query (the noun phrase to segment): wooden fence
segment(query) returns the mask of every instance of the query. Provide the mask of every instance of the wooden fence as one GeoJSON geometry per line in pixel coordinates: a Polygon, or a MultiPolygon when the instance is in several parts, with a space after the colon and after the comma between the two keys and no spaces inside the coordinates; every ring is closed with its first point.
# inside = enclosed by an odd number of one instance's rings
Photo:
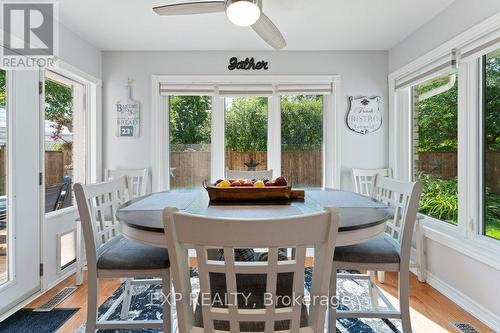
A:
{"type": "MultiPolygon", "coordinates": [[[[71,163],[71,151],[45,151],[45,185],[47,186],[55,184],[62,183],[63,179],[63,176],[67,175],[71,170],[65,170],[65,166],[68,167],[71,163]]],[[[6,175],[7,171],[6,166],[6,150],[4,146],[0,150],[0,195],[5,195],[6,191],[6,175]]]]}
{"type": "MultiPolygon", "coordinates": [[[[438,175],[445,179],[451,179],[457,176],[457,152],[419,152],[418,157],[417,166],[418,170],[428,174],[438,175]]],[[[495,193],[500,193],[500,152],[496,151],[488,151],[486,158],[487,162],[486,165],[486,185],[495,193]]]]}
{"type": "MultiPolygon", "coordinates": [[[[297,185],[317,186],[321,186],[322,182],[322,158],[321,149],[307,151],[303,150],[285,151],[282,152],[282,171],[274,171],[274,177],[281,175],[285,176],[291,184],[297,185]]],[[[186,151],[182,152],[171,152],[170,157],[172,171],[171,182],[171,188],[190,187],[198,187],[206,179],[210,179],[210,153],[201,151],[186,151]]],[[[226,167],[232,170],[248,170],[245,164],[252,160],[257,163],[256,170],[267,170],[267,152],[263,151],[251,152],[247,152],[227,151],[225,155],[226,167]]]]}

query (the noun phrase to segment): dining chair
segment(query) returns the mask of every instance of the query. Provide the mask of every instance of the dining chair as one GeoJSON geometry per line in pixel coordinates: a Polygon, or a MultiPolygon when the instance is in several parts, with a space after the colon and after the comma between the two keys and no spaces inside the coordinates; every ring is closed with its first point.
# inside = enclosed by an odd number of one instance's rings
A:
{"type": "Polygon", "coordinates": [[[336,295],[337,278],[366,279],[370,290],[372,311],[364,311],[363,309],[339,310],[335,307],[331,307],[329,313],[329,327],[334,327],[337,318],[372,318],[401,319],[402,323],[403,333],[411,333],[411,326],[409,304],[409,270],[411,245],[413,230],[422,188],[420,182],[406,182],[395,180],[385,177],[376,176],[374,183],[374,197],[379,201],[387,205],[393,209],[393,218],[386,223],[387,227],[386,232],[383,236],[360,244],[338,247],[335,251],[330,284],[330,295],[336,295]],[[399,302],[399,312],[394,307],[380,291],[371,279],[369,274],[365,275],[359,274],[337,274],[338,269],[345,270],[365,270],[398,272],[399,276],[398,286],[399,302]],[[389,309],[381,311],[379,304],[379,296],[389,309]]]}
{"type": "MultiPolygon", "coordinates": [[[[106,180],[116,179],[120,177],[127,177],[128,200],[133,199],[147,194],[148,190],[149,173],[147,168],[143,169],[106,169],[104,173],[105,179],[106,180]]],[[[81,227],[79,219],[75,220],[77,225],[76,232],[76,241],[77,245],[76,258],[76,285],[81,285],[83,282],[83,273],[85,265],[83,255],[83,247],[81,227]]]]}
{"type": "MultiPolygon", "coordinates": [[[[129,196],[126,177],[122,177],[101,183],[87,185],[79,183],[75,184],[74,188],[85,244],[88,271],[87,316],[86,333],[93,332],[97,329],[158,328],[163,328],[164,332],[170,332],[170,309],[168,301],[163,303],[163,320],[145,321],[108,320],[120,304],[128,311],[129,304],[125,304],[128,294],[126,290],[120,296],[100,318],[97,317],[99,286],[99,278],[144,278],[138,281],[138,284],[158,283],[151,277],[161,277],[163,293],[168,296],[170,289],[170,266],[168,254],[165,249],[143,244],[125,239],[118,231],[118,221],[115,215],[117,208],[127,200],[129,196]]],[[[131,284],[136,280],[126,280],[131,284]]]]}
{"type": "Polygon", "coordinates": [[[372,169],[362,169],[352,168],[351,171],[353,182],[355,186],[355,192],[362,195],[368,196],[372,196],[373,188],[373,182],[376,175],[380,175],[384,177],[392,178],[392,168],[372,169]]]}
{"type": "Polygon", "coordinates": [[[273,169],[268,170],[254,171],[246,171],[234,170],[226,169],[226,179],[250,179],[271,180],[273,177],[273,169]]]}
{"type": "Polygon", "coordinates": [[[327,305],[323,302],[311,302],[309,314],[302,302],[287,303],[271,301],[284,296],[296,296],[300,301],[304,295],[304,286],[306,246],[315,246],[314,271],[312,279],[311,295],[328,297],[328,288],[339,220],[339,216],[336,208],[328,208],[321,212],[295,217],[261,218],[223,218],[194,215],[171,208],[166,208],[163,213],[166,241],[171,260],[173,284],[176,291],[176,304],[179,333],[216,332],[238,332],[242,331],[261,332],[287,331],[292,332],[323,332],[327,305]],[[190,301],[191,289],[188,255],[188,249],[195,249],[199,272],[200,292],[196,308],[194,311],[190,301]],[[268,248],[267,261],[235,261],[235,250],[243,248],[268,248]],[[286,260],[278,260],[278,248],[294,248],[294,257],[286,260]],[[224,260],[210,260],[206,252],[214,248],[224,249],[224,260]],[[219,297],[229,300],[218,304],[214,301],[219,297]],[[238,292],[247,296],[249,301],[245,301],[238,292]],[[268,301],[263,300],[265,294],[268,301]]]}
{"type": "Polygon", "coordinates": [[[125,176],[127,177],[130,194],[130,198],[135,198],[146,195],[148,191],[149,172],[147,168],[142,169],[105,169],[105,179],[108,180],[114,179],[125,176]]]}

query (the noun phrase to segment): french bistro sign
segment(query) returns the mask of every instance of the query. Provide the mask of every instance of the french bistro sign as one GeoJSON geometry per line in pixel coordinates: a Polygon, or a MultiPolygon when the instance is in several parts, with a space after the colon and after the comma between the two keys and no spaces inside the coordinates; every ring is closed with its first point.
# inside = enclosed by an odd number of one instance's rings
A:
{"type": "Polygon", "coordinates": [[[243,60],[240,60],[236,57],[230,57],[229,62],[228,68],[230,71],[237,70],[267,70],[269,69],[268,62],[266,61],[257,61],[252,57],[250,58],[248,57],[243,60]]]}
{"type": "Polygon", "coordinates": [[[350,105],[346,120],[348,128],[355,132],[365,135],[376,131],[382,126],[382,115],[380,109],[380,102],[381,98],[380,96],[369,98],[365,96],[357,98],[351,96],[349,97],[350,105]]]}

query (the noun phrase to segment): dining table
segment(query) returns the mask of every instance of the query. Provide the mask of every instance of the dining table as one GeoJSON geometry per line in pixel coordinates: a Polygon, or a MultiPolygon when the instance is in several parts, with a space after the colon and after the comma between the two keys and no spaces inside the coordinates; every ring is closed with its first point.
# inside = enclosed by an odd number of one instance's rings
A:
{"type": "Polygon", "coordinates": [[[136,198],[125,203],[117,209],[116,216],[119,221],[119,229],[126,238],[146,244],[167,248],[163,219],[163,210],[167,207],[174,207],[185,212],[209,217],[234,218],[275,218],[298,216],[317,212],[332,206],[338,208],[340,215],[339,228],[335,246],[346,246],[361,243],[377,237],[383,234],[386,228],[386,221],[392,217],[392,211],[390,207],[371,198],[353,192],[333,189],[311,190],[306,190],[304,199],[275,204],[271,203],[261,204],[248,202],[244,203],[237,203],[217,204],[211,203],[207,191],[203,190],[175,190],[159,192],[136,198]]]}

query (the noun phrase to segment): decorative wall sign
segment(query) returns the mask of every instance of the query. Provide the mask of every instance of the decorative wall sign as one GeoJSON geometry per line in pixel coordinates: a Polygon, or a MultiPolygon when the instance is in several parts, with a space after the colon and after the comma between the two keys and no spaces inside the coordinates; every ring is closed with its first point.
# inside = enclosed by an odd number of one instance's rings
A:
{"type": "Polygon", "coordinates": [[[369,98],[365,96],[357,98],[351,96],[349,97],[350,105],[346,120],[348,128],[355,132],[362,134],[365,134],[377,131],[382,126],[382,115],[380,109],[380,102],[381,98],[380,96],[369,98]]]}
{"type": "Polygon", "coordinates": [[[229,64],[228,69],[232,71],[233,70],[268,70],[268,62],[264,61],[258,61],[256,62],[254,58],[248,58],[248,57],[243,60],[239,61],[237,57],[233,57],[229,59],[229,64]]]}
{"type": "Polygon", "coordinates": [[[132,99],[132,79],[128,79],[126,88],[127,92],[126,97],[124,101],[120,101],[116,103],[117,121],[117,130],[116,135],[120,137],[138,137],[140,133],[140,103],[132,99]]]}

